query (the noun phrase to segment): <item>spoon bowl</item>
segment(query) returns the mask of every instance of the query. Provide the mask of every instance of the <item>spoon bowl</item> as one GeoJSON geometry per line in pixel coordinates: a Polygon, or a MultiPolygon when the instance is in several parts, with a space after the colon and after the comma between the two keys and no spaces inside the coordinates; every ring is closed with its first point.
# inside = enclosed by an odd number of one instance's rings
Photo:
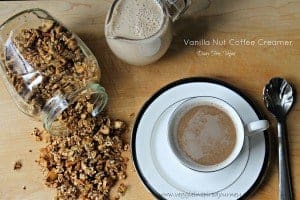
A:
{"type": "Polygon", "coordinates": [[[284,79],[280,78],[272,78],[268,84],[265,87],[263,95],[264,97],[264,102],[267,109],[279,120],[283,120],[286,116],[287,114],[290,110],[293,104],[294,100],[293,93],[293,89],[291,85],[284,79]]]}

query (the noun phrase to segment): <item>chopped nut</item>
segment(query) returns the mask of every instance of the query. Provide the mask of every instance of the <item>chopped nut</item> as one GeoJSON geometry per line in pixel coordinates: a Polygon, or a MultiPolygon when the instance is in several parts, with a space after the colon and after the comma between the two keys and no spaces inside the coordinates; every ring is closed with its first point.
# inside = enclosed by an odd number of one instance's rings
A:
{"type": "Polygon", "coordinates": [[[42,148],[38,151],[40,152],[40,156],[44,158],[45,157],[46,157],[48,152],[47,148],[42,148]]]}
{"type": "Polygon", "coordinates": [[[20,170],[21,169],[23,165],[21,160],[19,160],[15,162],[14,167],[13,169],[16,170],[20,170]]]}
{"type": "Polygon", "coordinates": [[[125,144],[123,148],[125,152],[126,151],[129,149],[129,144],[125,144]]]}
{"type": "Polygon", "coordinates": [[[125,191],[126,193],[127,187],[124,183],[121,183],[119,187],[118,188],[118,192],[123,195],[124,195],[125,191]]]}
{"type": "Polygon", "coordinates": [[[83,66],[84,65],[78,64],[76,63],[75,65],[75,69],[77,73],[83,73],[85,70],[83,66]]]}
{"type": "Polygon", "coordinates": [[[124,122],[120,120],[115,120],[113,124],[113,128],[116,129],[124,129],[126,126],[124,122]]]}
{"type": "Polygon", "coordinates": [[[88,102],[87,103],[86,107],[87,105],[87,112],[91,114],[93,110],[93,104],[92,104],[88,102]]]}
{"type": "Polygon", "coordinates": [[[47,182],[51,182],[57,179],[58,176],[56,172],[55,173],[55,169],[51,169],[48,173],[46,179],[47,182]]]}
{"type": "Polygon", "coordinates": [[[54,23],[54,21],[50,20],[44,20],[42,24],[41,31],[46,32],[47,32],[53,27],[54,23]]]}
{"type": "Polygon", "coordinates": [[[33,134],[35,137],[36,141],[42,141],[43,137],[42,139],[42,130],[41,132],[38,128],[34,128],[33,134]]]}
{"type": "Polygon", "coordinates": [[[69,167],[73,166],[79,162],[77,161],[73,161],[67,160],[65,164],[65,165],[68,169],[69,167]]]}
{"type": "Polygon", "coordinates": [[[67,44],[68,48],[74,51],[75,50],[78,48],[77,41],[73,38],[69,40],[68,39],[67,44]]]}
{"type": "Polygon", "coordinates": [[[81,119],[85,119],[86,118],[86,114],[82,113],[84,114],[81,114],[81,119]]]}
{"type": "Polygon", "coordinates": [[[117,196],[112,197],[112,200],[119,200],[120,199],[120,195],[115,195],[117,196]]]}
{"type": "Polygon", "coordinates": [[[110,130],[108,126],[104,125],[103,124],[100,128],[99,132],[101,132],[101,133],[106,135],[109,134],[110,130]]]}
{"type": "Polygon", "coordinates": [[[45,167],[49,166],[48,165],[48,161],[44,158],[42,157],[36,162],[38,162],[40,166],[45,167]]]}
{"type": "Polygon", "coordinates": [[[119,180],[124,179],[126,179],[127,176],[125,172],[119,172],[118,174],[118,178],[119,180]]]}

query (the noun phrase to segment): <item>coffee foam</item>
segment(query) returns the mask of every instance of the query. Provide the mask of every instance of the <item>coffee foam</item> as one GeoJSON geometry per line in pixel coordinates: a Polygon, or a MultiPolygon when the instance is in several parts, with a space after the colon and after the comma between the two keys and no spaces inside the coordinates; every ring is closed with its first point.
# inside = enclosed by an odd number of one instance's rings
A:
{"type": "Polygon", "coordinates": [[[132,39],[142,39],[147,38],[153,35],[158,32],[161,28],[163,24],[164,16],[163,10],[161,6],[157,0],[120,0],[115,6],[114,10],[112,14],[111,23],[110,33],[114,36],[122,37],[132,39]]]}
{"type": "Polygon", "coordinates": [[[190,115],[186,122],[184,122],[187,128],[178,131],[184,131],[178,140],[178,147],[182,148],[184,152],[190,159],[199,163],[200,164],[209,165],[216,164],[221,162],[228,157],[234,148],[236,140],[236,128],[235,124],[231,119],[225,110],[217,105],[210,104],[212,105],[198,105],[193,108],[187,107],[178,114],[178,119],[183,119],[185,115],[195,108],[200,108],[201,106],[208,107],[215,108],[214,113],[206,114],[208,113],[201,112],[201,110],[196,111],[190,115]],[[227,150],[222,148],[226,146],[231,149],[226,153],[222,158],[221,153],[227,150]],[[219,156],[214,154],[214,152],[221,152],[219,156]],[[233,135],[228,132],[234,130],[235,132],[233,135]],[[234,142],[231,140],[234,139],[234,142]],[[226,123],[222,122],[226,121],[226,123]]]}

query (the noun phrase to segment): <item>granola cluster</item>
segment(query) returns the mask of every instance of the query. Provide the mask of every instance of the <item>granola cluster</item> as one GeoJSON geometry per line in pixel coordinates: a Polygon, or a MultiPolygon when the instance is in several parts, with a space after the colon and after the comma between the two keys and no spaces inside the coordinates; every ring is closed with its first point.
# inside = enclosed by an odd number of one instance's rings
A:
{"type": "Polygon", "coordinates": [[[46,175],[45,183],[49,187],[57,188],[57,199],[118,199],[126,190],[126,185],[121,183],[118,189],[118,194],[112,197],[111,191],[112,187],[116,185],[118,181],[126,179],[126,169],[128,158],[122,157],[122,152],[127,150],[128,146],[122,138],[127,129],[125,123],[120,120],[112,120],[107,116],[101,114],[97,117],[93,117],[90,113],[89,106],[86,102],[89,97],[81,97],[78,101],[64,111],[59,119],[68,127],[69,131],[66,135],[60,136],[48,135],[48,145],[40,150],[40,157],[38,161],[46,175]]]}
{"type": "Polygon", "coordinates": [[[100,75],[97,65],[93,59],[85,55],[80,47],[76,38],[71,32],[56,22],[51,20],[44,20],[39,28],[24,29],[12,37],[8,39],[5,45],[4,63],[6,68],[7,76],[17,92],[27,103],[32,106],[31,110],[32,114],[39,112],[50,98],[57,94],[69,94],[85,85],[89,81],[93,79],[98,79],[100,75]]]}

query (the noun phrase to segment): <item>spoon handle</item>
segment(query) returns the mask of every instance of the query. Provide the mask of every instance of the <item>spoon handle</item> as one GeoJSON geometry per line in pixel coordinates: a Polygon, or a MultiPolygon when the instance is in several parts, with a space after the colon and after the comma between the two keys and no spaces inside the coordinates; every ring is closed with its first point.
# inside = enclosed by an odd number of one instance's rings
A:
{"type": "Polygon", "coordinates": [[[291,183],[290,170],[289,166],[288,153],[287,148],[288,148],[285,123],[283,122],[278,122],[278,146],[279,166],[279,200],[293,200],[292,188],[291,183]]]}

